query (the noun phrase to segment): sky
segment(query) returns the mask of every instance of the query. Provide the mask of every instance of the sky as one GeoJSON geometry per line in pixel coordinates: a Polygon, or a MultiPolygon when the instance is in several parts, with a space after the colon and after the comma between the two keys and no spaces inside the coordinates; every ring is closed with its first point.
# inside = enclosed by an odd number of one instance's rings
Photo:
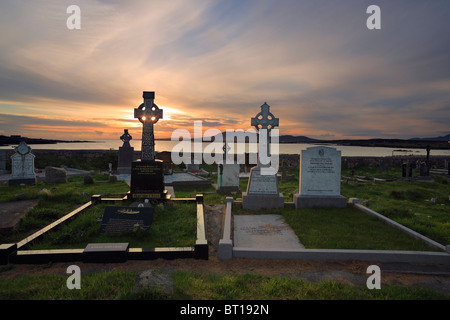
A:
{"type": "Polygon", "coordinates": [[[202,129],[251,129],[251,120],[266,101],[270,110],[279,120],[279,134],[302,135],[322,139],[397,138],[430,137],[450,134],[450,2],[446,0],[421,1],[413,0],[380,1],[350,0],[169,0],[165,1],[71,0],[1,0],[0,8],[0,135],[18,134],[26,137],[79,140],[119,139],[126,127],[134,138],[140,138],[142,125],[134,117],[134,110],[143,102],[142,91],[155,91],[155,104],[163,109],[163,118],[154,126],[156,138],[170,138],[175,129],[186,129],[194,133],[194,121],[202,120],[202,129]],[[371,4],[380,7],[380,29],[368,29],[366,22],[373,14],[365,12],[371,4]],[[68,29],[67,22],[73,13],[66,10],[71,4],[80,7],[80,29],[68,29]]]}

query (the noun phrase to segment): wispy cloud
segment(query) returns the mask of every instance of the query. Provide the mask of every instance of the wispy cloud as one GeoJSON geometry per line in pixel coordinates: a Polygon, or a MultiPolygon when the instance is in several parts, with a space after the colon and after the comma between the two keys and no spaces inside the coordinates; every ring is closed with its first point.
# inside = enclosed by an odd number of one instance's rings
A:
{"type": "Polygon", "coordinates": [[[402,137],[439,134],[448,132],[450,95],[450,44],[448,40],[450,7],[445,0],[423,1],[376,1],[382,11],[382,30],[370,31],[365,26],[368,1],[275,1],[271,0],[221,1],[77,1],[81,9],[81,30],[66,29],[67,8],[73,1],[45,1],[4,1],[0,3],[0,113],[22,117],[15,127],[2,123],[1,131],[41,129],[45,126],[58,130],[61,120],[51,124],[47,118],[62,119],[71,127],[97,125],[104,136],[121,131],[123,126],[133,125],[133,111],[142,101],[142,91],[156,91],[156,104],[180,111],[157,124],[156,131],[165,132],[181,127],[192,127],[195,119],[204,120],[205,127],[248,129],[251,118],[259,112],[259,106],[266,101],[280,120],[280,133],[301,134],[313,136],[379,136],[402,137]]]}

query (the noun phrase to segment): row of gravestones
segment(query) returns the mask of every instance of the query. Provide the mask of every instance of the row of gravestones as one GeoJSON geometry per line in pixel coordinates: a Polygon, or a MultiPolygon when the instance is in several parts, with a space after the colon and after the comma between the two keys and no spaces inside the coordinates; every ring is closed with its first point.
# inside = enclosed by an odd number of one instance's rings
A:
{"type": "MultiPolygon", "coordinates": [[[[296,208],[315,207],[345,207],[347,199],[340,194],[341,162],[341,152],[329,147],[313,147],[303,151],[301,155],[299,192],[293,196],[296,208]]],[[[143,199],[164,200],[168,198],[164,186],[164,181],[162,165],[162,161],[156,160],[154,153],[154,143],[153,126],[162,116],[162,111],[154,102],[154,92],[143,92],[144,103],[134,110],[135,116],[143,125],[141,160],[131,162],[131,176],[130,199],[143,199]]],[[[270,170],[270,164],[263,164],[258,158],[258,165],[251,169],[248,183],[247,191],[242,193],[242,203],[244,209],[258,210],[264,208],[278,208],[284,206],[284,197],[279,191],[277,173],[270,170]]],[[[225,162],[218,165],[218,192],[224,192],[235,191],[239,190],[239,165],[225,162]]],[[[261,135],[266,135],[266,141],[270,141],[270,131],[279,125],[279,120],[270,111],[270,106],[265,102],[261,107],[261,112],[251,119],[251,123],[261,135]]],[[[122,148],[131,154],[129,142],[131,137],[126,130],[121,138],[124,142],[122,148]]],[[[270,146],[268,142],[264,147],[268,158],[270,155],[270,146]]],[[[223,148],[225,161],[229,149],[226,143],[223,148]]],[[[119,152],[119,167],[121,167],[122,152],[119,152]]]]}

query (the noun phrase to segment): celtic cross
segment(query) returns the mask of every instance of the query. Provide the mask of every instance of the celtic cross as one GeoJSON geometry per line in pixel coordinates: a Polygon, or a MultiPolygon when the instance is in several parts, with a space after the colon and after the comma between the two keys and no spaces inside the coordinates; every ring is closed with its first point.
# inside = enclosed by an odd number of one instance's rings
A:
{"type": "MultiPolygon", "coordinates": [[[[251,118],[251,125],[255,127],[260,134],[260,146],[265,146],[261,142],[261,135],[265,135],[266,149],[267,153],[264,155],[261,154],[261,149],[260,147],[258,160],[259,164],[262,164],[260,160],[270,156],[270,132],[274,127],[279,126],[279,119],[274,117],[274,116],[270,111],[270,106],[265,102],[261,107],[261,111],[253,118],[251,118]]],[[[264,163],[264,165],[268,165],[268,163],[264,163]]],[[[263,140],[264,142],[264,137],[263,140]]]]}
{"type": "Polygon", "coordinates": [[[228,151],[231,149],[227,142],[226,141],[222,148],[223,152],[223,164],[228,163],[228,159],[227,161],[228,155],[228,151]]]}
{"type": "Polygon", "coordinates": [[[123,146],[121,147],[131,147],[129,141],[132,140],[132,136],[128,133],[128,129],[124,129],[124,133],[120,138],[123,142],[123,146]]]}
{"type": "Polygon", "coordinates": [[[158,108],[158,106],[154,103],[154,99],[155,95],[154,92],[143,92],[144,103],[142,103],[139,107],[134,109],[134,117],[139,119],[139,120],[143,125],[142,139],[141,160],[144,161],[152,161],[155,159],[154,140],[154,136],[153,125],[158,122],[159,119],[163,118],[163,110],[158,108]]]}

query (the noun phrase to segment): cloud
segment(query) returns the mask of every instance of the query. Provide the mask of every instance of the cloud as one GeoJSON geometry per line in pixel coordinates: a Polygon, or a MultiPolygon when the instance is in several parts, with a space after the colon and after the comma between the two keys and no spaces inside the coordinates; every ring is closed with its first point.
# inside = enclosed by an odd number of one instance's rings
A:
{"type": "Polygon", "coordinates": [[[76,1],[81,9],[81,30],[66,29],[67,8],[73,1],[0,2],[0,50],[0,113],[23,115],[26,106],[33,106],[34,121],[48,117],[59,119],[73,118],[74,123],[105,121],[104,126],[119,132],[124,125],[133,125],[133,111],[142,101],[142,91],[156,91],[156,104],[181,111],[158,123],[156,130],[167,131],[182,127],[193,127],[193,119],[203,119],[206,127],[250,128],[250,118],[258,114],[260,105],[267,101],[276,117],[280,117],[280,133],[345,136],[397,136],[440,133],[447,130],[449,121],[450,43],[445,40],[450,32],[448,21],[450,10],[446,0],[429,2],[409,1],[377,1],[382,13],[382,30],[370,31],[366,27],[368,1],[274,1],[264,0],[204,2],[195,0],[147,1],[76,1]]]}

